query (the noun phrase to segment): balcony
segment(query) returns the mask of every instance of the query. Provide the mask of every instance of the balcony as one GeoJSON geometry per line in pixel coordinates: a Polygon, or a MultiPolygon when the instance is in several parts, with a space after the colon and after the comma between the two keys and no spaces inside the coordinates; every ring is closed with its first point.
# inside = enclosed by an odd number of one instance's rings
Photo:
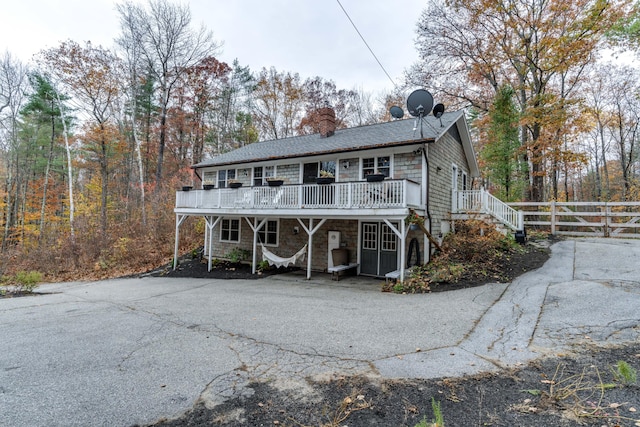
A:
{"type": "Polygon", "coordinates": [[[350,210],[353,215],[363,213],[363,209],[377,210],[382,209],[394,211],[399,209],[420,208],[421,204],[420,184],[407,180],[386,180],[381,182],[351,182],[327,184],[307,184],[285,185],[278,187],[263,186],[202,190],[180,191],[176,193],[175,211],[180,213],[243,214],[258,214],[276,210],[284,214],[299,215],[303,209],[326,210],[328,215],[349,215],[350,210]]]}

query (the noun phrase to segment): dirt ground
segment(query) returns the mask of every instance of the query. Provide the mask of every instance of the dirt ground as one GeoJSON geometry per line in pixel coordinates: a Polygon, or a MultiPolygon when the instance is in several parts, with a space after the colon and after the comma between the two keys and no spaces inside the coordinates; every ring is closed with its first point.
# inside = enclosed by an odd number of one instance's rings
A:
{"type": "MultiPolygon", "coordinates": [[[[326,427],[394,426],[425,427],[436,420],[432,403],[438,404],[446,427],[491,426],[527,427],[554,426],[640,426],[640,387],[618,363],[626,361],[632,372],[640,368],[640,343],[616,348],[577,348],[572,353],[538,361],[514,370],[493,374],[430,380],[382,380],[378,378],[338,377],[322,382],[307,380],[315,393],[294,394],[275,389],[268,383],[252,383],[250,392],[209,410],[200,402],[178,419],[160,421],[152,425],[157,427],[208,426],[303,426],[326,427]]],[[[286,270],[272,270],[259,275],[252,275],[247,265],[221,263],[211,272],[207,272],[206,263],[198,259],[183,259],[176,272],[165,267],[152,274],[177,277],[258,278],[280,273],[286,270]]],[[[527,244],[527,252],[506,258],[501,281],[510,280],[525,272],[539,267],[548,259],[549,251],[544,246],[527,244]]],[[[496,278],[469,274],[458,283],[433,286],[432,291],[448,291],[471,286],[489,286],[496,278]]]]}
{"type": "Polygon", "coordinates": [[[340,377],[327,382],[309,382],[315,391],[313,399],[306,395],[292,395],[272,388],[268,383],[254,383],[249,397],[239,397],[209,410],[200,402],[190,411],[178,419],[161,421],[153,426],[179,427],[186,426],[311,426],[318,427],[410,426],[431,426],[420,421],[433,421],[432,399],[439,404],[445,426],[545,427],[556,426],[640,426],[640,387],[636,384],[626,384],[615,375],[617,361],[625,361],[637,367],[640,362],[640,344],[628,347],[605,349],[584,349],[572,357],[559,357],[533,363],[521,369],[495,374],[487,374],[469,377],[431,380],[381,380],[358,377],[340,377]]]}

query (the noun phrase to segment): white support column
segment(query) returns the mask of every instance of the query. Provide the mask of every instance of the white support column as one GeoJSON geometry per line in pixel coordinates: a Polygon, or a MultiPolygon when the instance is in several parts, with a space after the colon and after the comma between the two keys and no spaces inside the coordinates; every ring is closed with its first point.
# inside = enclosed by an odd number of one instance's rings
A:
{"type": "Polygon", "coordinates": [[[173,270],[177,269],[178,261],[179,239],[179,228],[183,221],[185,220],[187,216],[186,215],[176,214],[176,218],[175,239],[174,253],[173,266],[173,270]]]}
{"type": "Polygon", "coordinates": [[[254,216],[254,223],[251,222],[248,217],[244,217],[245,221],[249,224],[253,232],[253,244],[252,267],[252,274],[255,274],[257,269],[257,248],[258,232],[266,222],[268,218],[263,218],[258,224],[258,218],[254,216]]]}
{"type": "MultiPolygon", "coordinates": [[[[308,249],[307,258],[307,280],[310,280],[311,274],[311,270],[313,247],[312,243],[313,239],[313,233],[310,231],[308,231],[308,244],[307,249],[308,249]]],[[[313,218],[309,218],[309,229],[307,230],[312,230],[313,228],[313,218]]]]}
{"type": "Polygon", "coordinates": [[[205,217],[206,221],[206,229],[205,234],[208,235],[207,241],[208,241],[207,253],[208,259],[208,271],[211,271],[212,265],[212,256],[213,234],[213,230],[218,223],[219,223],[222,218],[221,216],[215,217],[215,221],[213,216],[205,217]]]}
{"type": "Polygon", "coordinates": [[[400,226],[400,230],[397,229],[388,219],[384,219],[384,221],[389,228],[393,231],[400,240],[400,245],[401,250],[400,255],[400,275],[399,280],[400,282],[404,281],[406,258],[405,250],[406,250],[405,243],[406,245],[406,236],[408,233],[404,220],[399,220],[400,226]]]}
{"type": "Polygon", "coordinates": [[[308,228],[299,217],[297,220],[308,235],[307,258],[307,279],[309,280],[311,277],[311,269],[313,241],[313,236],[326,221],[326,218],[322,219],[315,227],[313,224],[313,218],[309,218],[309,224],[308,228]]]}

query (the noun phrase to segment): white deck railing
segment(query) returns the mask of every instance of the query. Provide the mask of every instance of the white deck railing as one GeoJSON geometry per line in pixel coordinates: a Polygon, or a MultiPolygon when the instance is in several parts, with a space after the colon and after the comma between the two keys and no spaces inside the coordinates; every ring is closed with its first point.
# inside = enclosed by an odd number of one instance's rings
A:
{"type": "Polygon", "coordinates": [[[345,183],[284,185],[279,187],[262,186],[203,190],[180,191],[176,192],[176,208],[211,209],[298,209],[315,208],[338,209],[365,208],[394,208],[419,207],[421,203],[420,185],[414,182],[406,180],[386,180],[381,182],[349,182],[345,183]]]}
{"type": "Polygon", "coordinates": [[[481,190],[475,190],[453,191],[452,204],[452,213],[482,213],[492,215],[507,226],[516,231],[524,229],[524,217],[522,211],[518,211],[498,199],[482,188],[481,190]]]}

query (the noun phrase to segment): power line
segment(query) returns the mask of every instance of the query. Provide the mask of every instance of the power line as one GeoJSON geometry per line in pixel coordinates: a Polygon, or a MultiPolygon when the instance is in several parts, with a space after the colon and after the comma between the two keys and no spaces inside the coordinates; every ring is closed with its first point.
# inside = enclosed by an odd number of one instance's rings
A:
{"type": "Polygon", "coordinates": [[[374,58],[380,67],[391,82],[395,88],[396,84],[384,67],[371,48],[363,36],[360,32],[355,24],[341,3],[340,0],[336,0],[342,10],[366,46],[371,54],[374,58]]]}

